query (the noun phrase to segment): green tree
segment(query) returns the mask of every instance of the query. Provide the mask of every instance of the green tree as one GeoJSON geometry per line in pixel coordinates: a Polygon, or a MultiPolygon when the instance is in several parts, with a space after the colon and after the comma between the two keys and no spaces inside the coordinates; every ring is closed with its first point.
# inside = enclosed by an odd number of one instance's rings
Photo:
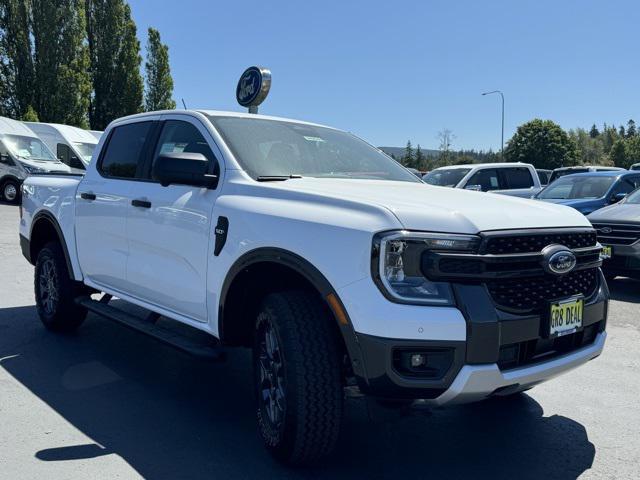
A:
{"type": "Polygon", "coordinates": [[[143,95],[143,82],[140,70],[142,59],[140,55],[140,44],[136,36],[136,26],[131,16],[130,6],[122,0],[85,0],[87,21],[87,34],[90,58],[90,68],[94,92],[89,112],[91,128],[100,130],[104,129],[109,122],[116,118],[142,111],[143,95]]]}
{"type": "Polygon", "coordinates": [[[576,161],[576,147],[574,143],[560,126],[549,120],[534,119],[518,127],[517,131],[509,141],[504,155],[508,161],[530,163],[537,168],[552,169],[564,166],[574,165],[576,161]]]}
{"type": "Polygon", "coordinates": [[[628,168],[635,163],[640,162],[640,136],[637,135],[633,137],[626,140],[626,147],[627,165],[623,168],[628,168]]]}
{"type": "Polygon", "coordinates": [[[83,127],[87,127],[87,116],[91,87],[88,71],[88,52],[85,40],[85,14],[82,0],[59,0],[55,2],[48,0],[32,0],[32,30],[34,42],[35,86],[35,108],[41,121],[68,124],[83,127]]]}
{"type": "Polygon", "coordinates": [[[39,122],[40,121],[37,113],[31,105],[29,105],[26,112],[19,118],[23,121],[35,122],[39,122]]]}
{"type": "Polygon", "coordinates": [[[0,115],[16,118],[22,118],[34,103],[34,82],[35,74],[33,60],[33,47],[30,35],[30,7],[29,0],[1,0],[0,5],[0,115]]]}
{"type": "Polygon", "coordinates": [[[631,119],[627,122],[626,137],[629,138],[636,136],[637,132],[635,123],[633,119],[631,119]]]}
{"type": "Polygon", "coordinates": [[[594,139],[598,137],[600,134],[600,133],[597,127],[594,122],[589,132],[590,137],[594,139]]]}
{"type": "Polygon", "coordinates": [[[419,143],[415,151],[414,164],[414,168],[415,168],[419,170],[425,170],[427,161],[426,157],[422,151],[420,145],[419,143]]]}
{"type": "Polygon", "coordinates": [[[610,159],[616,167],[628,168],[628,167],[632,163],[628,161],[626,145],[624,139],[617,139],[612,146],[609,155],[610,159]]]}
{"type": "Polygon", "coordinates": [[[175,109],[176,104],[172,97],[173,95],[173,81],[170,70],[168,46],[161,42],[160,33],[154,28],[148,28],[147,59],[145,64],[146,76],[145,110],[150,111],[175,109]]]}
{"type": "Polygon", "coordinates": [[[414,163],[414,152],[410,140],[408,140],[405,148],[405,152],[401,160],[401,162],[404,166],[409,167],[413,167],[414,163]]]}

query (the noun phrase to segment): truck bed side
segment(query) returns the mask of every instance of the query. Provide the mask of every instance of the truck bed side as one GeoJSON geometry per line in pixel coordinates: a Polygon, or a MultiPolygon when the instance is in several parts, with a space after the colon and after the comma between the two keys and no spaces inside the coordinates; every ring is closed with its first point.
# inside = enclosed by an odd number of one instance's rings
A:
{"type": "Polygon", "coordinates": [[[48,222],[47,229],[53,227],[62,242],[75,280],[82,280],[82,275],[76,252],[75,229],[74,225],[75,211],[75,198],[77,189],[82,177],[78,176],[55,175],[37,176],[29,176],[23,183],[21,214],[19,231],[24,255],[34,264],[37,258],[30,258],[29,249],[38,238],[32,238],[34,232],[43,226],[40,222],[48,222]]]}

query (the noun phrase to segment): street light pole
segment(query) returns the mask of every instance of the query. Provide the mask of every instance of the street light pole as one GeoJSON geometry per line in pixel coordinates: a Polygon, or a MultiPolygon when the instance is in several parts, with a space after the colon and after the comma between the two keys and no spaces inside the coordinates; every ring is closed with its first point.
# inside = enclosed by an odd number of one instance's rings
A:
{"type": "Polygon", "coordinates": [[[500,94],[502,102],[502,106],[501,127],[501,160],[504,161],[504,97],[503,93],[499,90],[495,90],[495,91],[486,92],[482,93],[483,96],[497,93],[500,94]]]}

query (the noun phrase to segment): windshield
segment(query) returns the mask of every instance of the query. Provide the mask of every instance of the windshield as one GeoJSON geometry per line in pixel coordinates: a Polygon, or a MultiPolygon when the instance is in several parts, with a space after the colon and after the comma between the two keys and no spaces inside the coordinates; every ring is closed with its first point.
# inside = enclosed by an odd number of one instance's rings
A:
{"type": "Polygon", "coordinates": [[[560,178],[551,184],[537,196],[541,199],[593,199],[603,197],[617,178],[608,176],[604,177],[600,176],[578,176],[570,175],[560,178]]]}
{"type": "Polygon", "coordinates": [[[42,141],[37,138],[25,136],[13,135],[3,135],[3,140],[6,146],[11,152],[14,155],[26,159],[33,159],[47,161],[58,161],[42,141]]]}
{"type": "Polygon", "coordinates": [[[328,128],[290,122],[240,117],[208,117],[218,130],[244,170],[254,178],[296,175],[312,177],[321,177],[367,179],[378,179],[415,182],[421,181],[414,175],[388,156],[349,133],[328,128]]]}
{"type": "Polygon", "coordinates": [[[624,204],[640,204],[640,188],[636,189],[632,193],[628,194],[624,200],[624,204]]]}
{"type": "Polygon", "coordinates": [[[433,170],[423,177],[424,181],[432,185],[451,187],[455,187],[471,169],[467,168],[457,168],[453,169],[433,170]]]}
{"type": "Polygon", "coordinates": [[[96,144],[88,143],[74,142],[73,145],[75,149],[82,157],[85,163],[90,163],[96,144]]]}

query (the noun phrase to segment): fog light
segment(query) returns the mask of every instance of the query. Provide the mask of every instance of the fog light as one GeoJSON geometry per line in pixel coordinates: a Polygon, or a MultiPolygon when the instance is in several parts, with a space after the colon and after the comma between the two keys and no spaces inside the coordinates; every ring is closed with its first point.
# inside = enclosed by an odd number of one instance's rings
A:
{"type": "Polygon", "coordinates": [[[410,358],[410,363],[412,368],[413,366],[414,368],[422,366],[426,364],[426,356],[422,354],[412,354],[410,358]]]}

